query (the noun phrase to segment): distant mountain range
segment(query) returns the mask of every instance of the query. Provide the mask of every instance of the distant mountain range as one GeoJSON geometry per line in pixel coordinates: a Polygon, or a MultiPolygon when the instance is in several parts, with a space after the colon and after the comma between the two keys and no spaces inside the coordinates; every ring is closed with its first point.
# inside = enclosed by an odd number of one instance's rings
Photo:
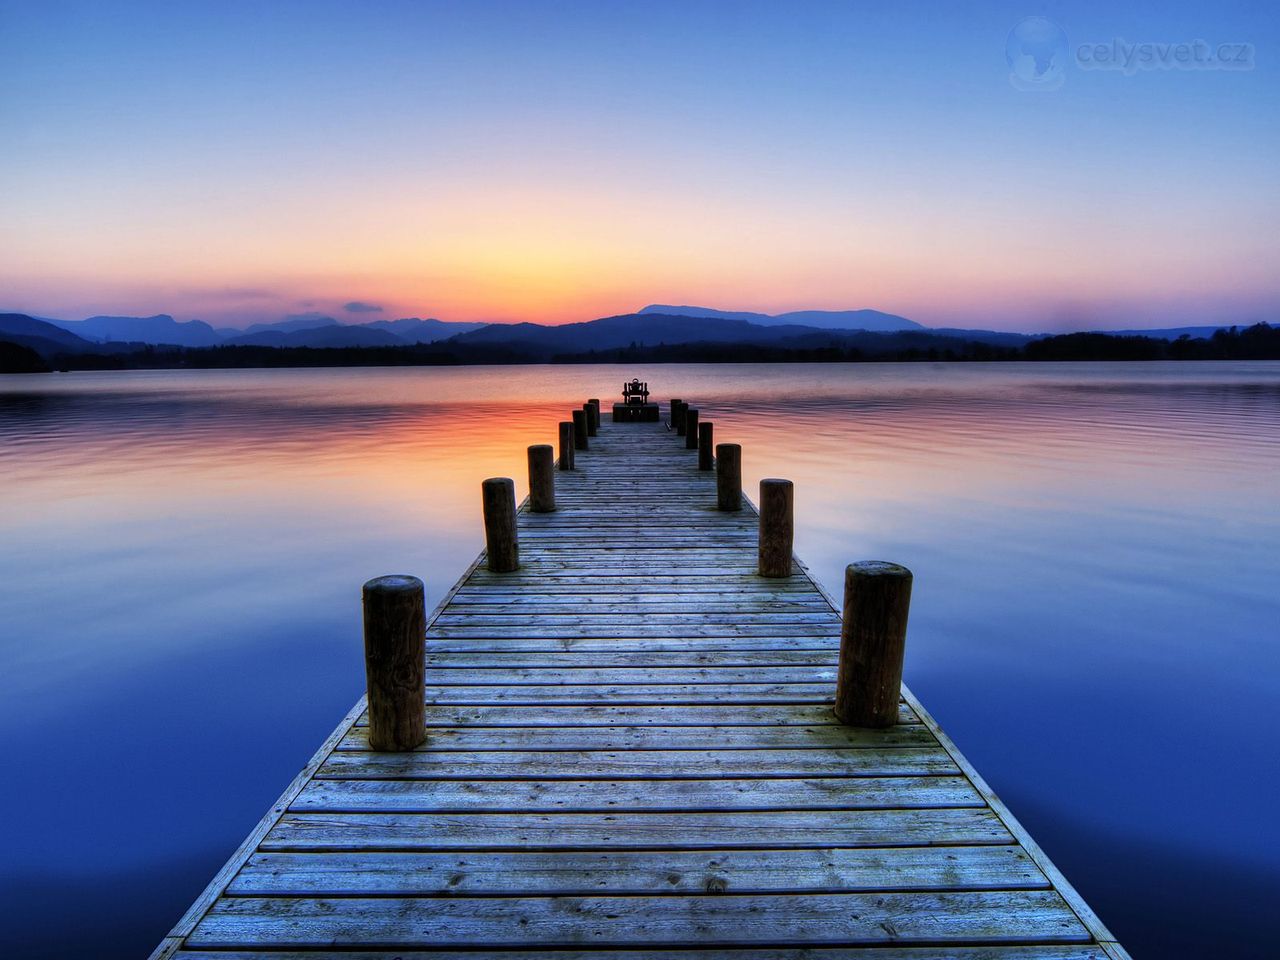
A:
{"type": "Polygon", "coordinates": [[[90,352],[96,348],[95,344],[48,321],[35,318],[24,314],[8,313],[0,315],[0,339],[29,348],[46,357],[62,353],[90,352]]]}
{"type": "Polygon", "coordinates": [[[752,324],[768,326],[785,325],[825,329],[880,331],[894,331],[914,329],[926,329],[923,325],[903,317],[870,309],[839,311],[806,310],[773,315],[752,312],[730,311],[694,306],[650,305],[638,311],[642,316],[650,314],[745,321],[752,324]]]}
{"type": "MultiPolygon", "coordinates": [[[[1049,336],[951,328],[929,328],[904,317],[869,309],[845,311],[798,311],[775,315],[701,307],[654,305],[633,313],[562,325],[456,323],[417,317],[349,324],[319,313],[298,314],[241,329],[217,328],[199,320],[181,322],[166,314],[147,317],[96,316],[81,320],[38,318],[19,313],[0,314],[0,339],[33,350],[46,360],[61,355],[125,355],[151,348],[300,348],[318,350],[400,349],[430,345],[446,348],[456,362],[539,362],[588,359],[596,355],[626,358],[693,356],[775,357],[792,353],[812,358],[834,351],[870,356],[905,354],[981,355],[981,350],[1018,351],[1049,336]]],[[[1219,326],[1107,331],[1111,337],[1133,336],[1169,340],[1211,337],[1219,326]]]]}
{"type": "MultiPolygon", "coordinates": [[[[434,319],[406,318],[395,320],[380,320],[359,324],[340,324],[334,317],[318,314],[293,315],[276,322],[254,324],[246,329],[216,328],[201,320],[177,321],[169,314],[148,317],[96,316],[81,320],[41,318],[42,322],[72,334],[90,344],[135,343],[189,347],[210,347],[224,344],[293,347],[399,346],[433,342],[484,326],[479,323],[447,322],[434,319]]],[[[23,316],[18,314],[4,314],[10,317],[23,316]]]]}

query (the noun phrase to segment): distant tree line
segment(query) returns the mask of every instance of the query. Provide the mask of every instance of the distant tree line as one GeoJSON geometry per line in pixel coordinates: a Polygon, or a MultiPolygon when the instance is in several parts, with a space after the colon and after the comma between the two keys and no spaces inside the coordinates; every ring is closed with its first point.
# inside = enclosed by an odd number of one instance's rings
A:
{"type": "MultiPolygon", "coordinates": [[[[1250,327],[1219,330],[1208,338],[1166,340],[1140,336],[1117,336],[1101,333],[1077,333],[1034,339],[1021,346],[1004,346],[927,333],[845,341],[835,337],[825,344],[809,338],[802,344],[757,345],[709,342],[647,345],[555,355],[551,363],[779,363],[915,361],[1011,361],[1280,360],[1280,328],[1261,323],[1250,327]]],[[[409,346],[317,348],[310,347],[220,346],[201,348],[141,346],[136,350],[108,353],[60,353],[47,358],[25,346],[0,340],[0,373],[58,370],[173,369],[466,365],[545,362],[517,344],[478,344],[447,341],[409,346]]]]}
{"type": "Polygon", "coordinates": [[[1217,331],[1209,338],[1191,338],[1185,335],[1173,341],[1139,336],[1117,336],[1095,333],[1081,333],[1062,335],[1031,341],[1024,348],[1025,359],[1053,361],[1098,360],[1269,360],[1280,359],[1280,328],[1262,323],[1242,329],[1234,327],[1217,331]]]}

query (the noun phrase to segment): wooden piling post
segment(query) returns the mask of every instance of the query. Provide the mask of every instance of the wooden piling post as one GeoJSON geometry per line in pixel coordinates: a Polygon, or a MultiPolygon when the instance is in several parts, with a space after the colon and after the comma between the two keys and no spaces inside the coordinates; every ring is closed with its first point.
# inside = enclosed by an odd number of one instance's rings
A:
{"type": "Polygon", "coordinates": [[[597,435],[597,430],[595,416],[595,409],[589,402],[583,404],[583,410],[585,417],[586,428],[588,437],[593,437],[597,435]]]}
{"type": "Polygon", "coordinates": [[[380,751],[409,751],[425,741],[425,616],[424,585],[420,579],[405,574],[370,579],[363,587],[364,644],[368,701],[369,742],[372,749],[380,751]]]}
{"type": "Polygon", "coordinates": [[[699,471],[709,471],[713,469],[714,465],[713,424],[708,421],[699,421],[698,429],[699,471]]]}
{"type": "Polygon", "coordinates": [[[592,398],[587,401],[591,408],[590,414],[591,434],[594,437],[598,431],[601,421],[601,401],[597,398],[592,398]]]}
{"type": "Polygon", "coordinates": [[[509,478],[492,478],[482,481],[482,491],[488,570],[496,572],[510,572],[519,568],[517,534],[516,508],[513,481],[509,478]]]}
{"type": "Polygon", "coordinates": [[[790,480],[771,478],[760,481],[758,549],[758,572],[760,576],[774,578],[790,577],[792,570],[794,525],[793,517],[794,493],[793,484],[790,480]]]}
{"type": "Polygon", "coordinates": [[[679,410],[683,403],[681,399],[676,398],[670,401],[670,423],[672,428],[676,428],[679,417],[679,410]]]}
{"type": "Polygon", "coordinates": [[[572,411],[572,418],[574,434],[574,445],[576,450],[589,450],[588,438],[587,417],[586,411],[581,409],[572,411]]]}
{"type": "Polygon", "coordinates": [[[849,565],[846,569],[842,628],[834,712],[842,722],[851,726],[885,728],[897,724],[909,606],[913,578],[909,569],[894,563],[879,561],[867,561],[849,565]]]}
{"type": "Polygon", "coordinates": [[[724,511],[737,511],[741,509],[742,502],[741,471],[741,446],[737,444],[717,444],[716,449],[716,473],[718,509],[724,511]]]}
{"type": "Polygon", "coordinates": [[[574,424],[570,421],[561,421],[559,425],[559,447],[558,454],[560,471],[574,470],[574,424]]]}
{"type": "Polygon", "coordinates": [[[685,434],[686,440],[685,447],[689,450],[697,450],[698,446],[698,434],[699,412],[696,408],[690,408],[685,411],[684,417],[685,421],[685,434]]]}
{"type": "Polygon", "coordinates": [[[673,415],[673,423],[679,436],[686,436],[686,423],[689,406],[686,402],[680,400],[679,407],[674,410],[673,415]]]}
{"type": "Polygon", "coordinates": [[[541,444],[528,446],[528,459],[530,498],[529,509],[535,513],[555,512],[554,469],[554,451],[550,445],[541,444]]]}

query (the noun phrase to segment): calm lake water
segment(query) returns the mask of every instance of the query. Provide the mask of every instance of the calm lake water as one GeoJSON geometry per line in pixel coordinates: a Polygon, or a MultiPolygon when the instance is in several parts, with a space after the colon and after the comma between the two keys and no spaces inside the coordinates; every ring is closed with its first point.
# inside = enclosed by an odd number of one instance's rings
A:
{"type": "Polygon", "coordinates": [[[479,480],[513,475],[523,496],[525,445],[553,441],[556,421],[587,396],[612,397],[625,375],[647,378],[659,396],[687,398],[716,423],[717,440],[742,442],[747,488],[768,475],[796,481],[797,550],[827,587],[839,592],[846,562],[875,557],[906,563],[916,574],[906,680],[1136,958],[1274,956],[1275,906],[1280,900],[1280,825],[1275,815],[1280,692],[1280,363],[1251,364],[882,365],[579,367],[119,373],[0,377],[0,724],[11,736],[0,804],[5,830],[0,868],[1,954],[28,957],[142,957],[154,946],[363,691],[358,587],[372,575],[406,571],[423,576],[434,604],[480,549],[479,480]]]}

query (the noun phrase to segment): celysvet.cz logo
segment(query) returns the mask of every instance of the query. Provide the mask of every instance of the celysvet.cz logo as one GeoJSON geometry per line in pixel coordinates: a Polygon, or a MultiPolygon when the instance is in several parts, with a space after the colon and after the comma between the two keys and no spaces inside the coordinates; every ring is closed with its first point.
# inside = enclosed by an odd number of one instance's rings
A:
{"type": "Polygon", "coordinates": [[[1055,91],[1064,84],[1070,69],[1120,72],[1128,77],[1145,71],[1252,70],[1255,64],[1254,44],[1243,42],[1212,42],[1202,39],[1179,42],[1133,42],[1120,37],[1071,45],[1064,30],[1057,23],[1042,17],[1028,17],[1016,24],[1006,39],[1005,51],[1011,84],[1020,90],[1055,91]]]}

